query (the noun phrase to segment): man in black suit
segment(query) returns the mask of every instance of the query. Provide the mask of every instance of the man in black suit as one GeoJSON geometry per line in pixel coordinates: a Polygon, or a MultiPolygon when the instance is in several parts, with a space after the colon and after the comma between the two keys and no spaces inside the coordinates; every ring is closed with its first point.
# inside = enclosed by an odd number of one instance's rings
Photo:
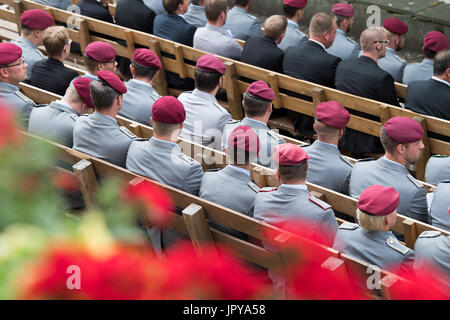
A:
{"type": "Polygon", "coordinates": [[[115,18],[116,24],[125,27],[151,34],[153,34],[153,25],[155,16],[155,12],[146,6],[143,2],[143,0],[120,0],[117,4],[115,18]]]}
{"type": "Polygon", "coordinates": [[[448,120],[450,120],[450,49],[439,52],[434,59],[434,75],[431,79],[423,81],[416,81],[412,82],[408,85],[405,103],[406,108],[419,113],[448,120]]]}
{"type": "Polygon", "coordinates": [[[273,15],[265,21],[264,25],[263,38],[259,37],[251,36],[246,42],[243,49],[241,57],[242,62],[250,64],[266,69],[282,73],[282,65],[284,54],[284,52],[277,46],[284,37],[287,26],[287,20],[284,16],[278,15],[273,15]]]}
{"type": "MultiPolygon", "coordinates": [[[[393,78],[390,74],[380,68],[377,63],[379,59],[385,56],[387,46],[389,42],[386,34],[382,28],[370,28],[363,31],[360,37],[362,51],[362,55],[357,59],[346,60],[340,63],[337,69],[335,84],[338,90],[359,96],[375,100],[392,105],[399,106],[393,78]]],[[[382,146],[377,137],[355,131],[351,129],[347,129],[343,149],[360,155],[364,153],[383,153],[382,146]]],[[[350,112],[353,114],[359,114],[356,112],[350,112]]]]}
{"type": "Polygon", "coordinates": [[[106,22],[110,23],[114,23],[114,21],[108,10],[108,0],[99,0],[101,1],[93,0],[82,0],[76,4],[80,9],[81,16],[83,15],[106,22]]]}
{"type": "Polygon", "coordinates": [[[340,58],[327,53],[325,49],[330,47],[333,43],[336,35],[337,27],[335,17],[324,13],[317,13],[311,20],[309,28],[311,38],[307,41],[303,41],[297,46],[290,47],[286,51],[283,62],[283,69],[285,74],[322,85],[334,88],[335,73],[337,67],[341,60],[340,58]]]}

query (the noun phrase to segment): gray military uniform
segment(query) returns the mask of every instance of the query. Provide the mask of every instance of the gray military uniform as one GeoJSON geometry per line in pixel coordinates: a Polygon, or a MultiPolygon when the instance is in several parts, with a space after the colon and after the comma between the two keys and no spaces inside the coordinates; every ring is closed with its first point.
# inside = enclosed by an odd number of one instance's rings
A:
{"type": "Polygon", "coordinates": [[[161,97],[156,90],[149,84],[145,82],[138,80],[132,79],[125,83],[127,88],[127,92],[123,96],[123,103],[121,108],[119,112],[119,115],[143,124],[150,126],[150,118],[152,114],[152,107],[155,101],[161,97]]]}
{"type": "Polygon", "coordinates": [[[19,90],[17,86],[2,82],[0,82],[0,99],[4,102],[6,107],[10,108],[17,113],[19,117],[22,124],[27,127],[31,111],[36,105],[34,102],[22,93],[19,90]]]}
{"type": "Polygon", "coordinates": [[[234,121],[230,123],[225,126],[224,133],[222,139],[222,151],[227,147],[227,141],[229,136],[234,129],[240,126],[248,126],[252,128],[257,134],[259,138],[260,142],[260,153],[258,158],[257,163],[267,167],[273,167],[273,149],[275,145],[281,144],[285,142],[278,134],[270,130],[270,128],[264,123],[260,121],[245,117],[242,121],[234,121]]]}
{"type": "Polygon", "coordinates": [[[203,27],[207,24],[207,20],[204,7],[192,4],[190,4],[188,10],[182,17],[184,18],[186,22],[195,26],[198,28],[203,27]]]}
{"type": "Polygon", "coordinates": [[[336,37],[331,47],[326,50],[328,53],[339,57],[343,60],[347,60],[357,58],[361,50],[360,46],[358,43],[346,36],[346,33],[340,29],[337,29],[336,37]]]}
{"type": "Polygon", "coordinates": [[[194,35],[193,42],[193,47],[196,49],[206,51],[210,53],[219,55],[225,57],[240,60],[243,48],[238,44],[224,28],[211,25],[212,24],[206,24],[206,26],[197,29],[194,35]]]}
{"type": "Polygon", "coordinates": [[[69,0],[33,0],[36,2],[41,4],[50,6],[58,8],[63,10],[67,10],[68,7],[72,5],[72,2],[69,0]]]}
{"type": "Polygon", "coordinates": [[[433,200],[430,208],[431,224],[436,227],[441,228],[450,232],[450,216],[448,213],[448,209],[450,206],[450,180],[445,180],[439,183],[434,193],[433,200]]]}
{"type": "Polygon", "coordinates": [[[433,266],[438,268],[443,273],[438,275],[433,273],[434,274],[428,274],[433,277],[445,288],[444,293],[450,296],[450,236],[441,235],[441,233],[437,231],[425,231],[420,235],[415,244],[414,248],[416,253],[414,267],[418,270],[425,263],[431,263],[433,266]]]}
{"type": "Polygon", "coordinates": [[[73,149],[77,150],[119,166],[125,167],[128,147],[133,140],[138,138],[124,127],[120,127],[115,119],[97,112],[87,116],[82,116],[78,118],[75,124],[73,132],[73,149]]]}
{"type": "Polygon", "coordinates": [[[163,6],[162,0],[143,0],[143,3],[149,8],[155,12],[155,14],[162,14],[166,12],[166,11],[163,6]]]}
{"type": "Polygon", "coordinates": [[[426,197],[426,191],[423,185],[417,180],[411,176],[406,167],[396,162],[391,161],[382,156],[381,158],[375,161],[364,161],[355,163],[351,174],[350,185],[350,195],[355,198],[359,198],[361,194],[366,188],[375,184],[379,184],[388,187],[394,187],[400,196],[400,202],[397,209],[398,213],[421,221],[427,223],[429,222],[428,209],[426,197]]]}
{"type": "Polygon", "coordinates": [[[433,76],[434,61],[431,59],[425,59],[419,63],[415,63],[407,64],[404,69],[403,75],[402,82],[407,85],[413,81],[428,80],[433,76]]]}
{"type": "MultiPolygon", "coordinates": [[[[198,195],[203,174],[202,166],[195,160],[185,155],[177,144],[172,142],[161,140],[153,137],[147,141],[136,141],[130,144],[126,161],[126,168],[131,171],[150,178],[194,195],[198,195]]],[[[172,243],[182,238],[182,235],[174,231],[162,229],[158,227],[154,227],[147,230],[152,241],[152,244],[156,252],[160,255],[163,248],[167,248],[172,243]]]]}
{"type": "Polygon", "coordinates": [[[446,155],[437,155],[429,158],[426,167],[425,174],[425,178],[426,182],[436,185],[442,180],[446,180],[450,179],[450,157],[446,155]]]}
{"type": "Polygon", "coordinates": [[[214,96],[206,92],[195,89],[194,91],[182,93],[178,98],[184,106],[186,113],[186,117],[181,134],[181,137],[194,142],[215,148],[219,150],[221,146],[222,133],[226,124],[232,120],[231,115],[219,104],[214,96]]]}
{"type": "Polygon", "coordinates": [[[282,40],[278,45],[278,47],[284,51],[289,47],[299,45],[301,41],[306,39],[307,41],[306,35],[298,29],[298,23],[288,19],[288,22],[284,38],[282,40]]]}
{"type": "Polygon", "coordinates": [[[251,36],[262,36],[261,27],[256,17],[249,14],[243,9],[237,6],[235,6],[228,12],[227,16],[226,23],[223,27],[230,30],[234,38],[237,38],[245,41],[251,36]]]}
{"type": "Polygon", "coordinates": [[[353,165],[341,155],[337,146],[316,140],[311,146],[305,147],[303,148],[311,158],[308,161],[307,181],[347,195],[349,194],[349,181],[353,165]]]}
{"type": "Polygon", "coordinates": [[[346,222],[339,226],[339,227],[333,247],[341,252],[362,260],[370,264],[395,273],[399,270],[399,266],[406,268],[413,266],[414,258],[414,251],[401,244],[391,231],[373,231],[367,232],[357,224],[346,222]]]}
{"type": "Polygon", "coordinates": [[[44,107],[34,108],[31,113],[28,128],[29,133],[45,137],[51,139],[68,147],[72,148],[73,144],[73,129],[76,121],[79,116],[75,110],[66,103],[61,100],[55,101],[44,107]]]}
{"type": "Polygon", "coordinates": [[[397,55],[394,49],[387,47],[386,50],[386,56],[378,60],[378,64],[380,68],[389,73],[390,73],[396,82],[401,82],[403,77],[403,72],[406,65],[406,61],[397,55]]]}
{"type": "Polygon", "coordinates": [[[23,58],[27,65],[27,79],[30,79],[33,66],[36,62],[40,61],[46,58],[44,54],[30,41],[24,37],[20,37],[15,40],[14,40],[10,42],[22,48],[22,54],[23,58]]]}

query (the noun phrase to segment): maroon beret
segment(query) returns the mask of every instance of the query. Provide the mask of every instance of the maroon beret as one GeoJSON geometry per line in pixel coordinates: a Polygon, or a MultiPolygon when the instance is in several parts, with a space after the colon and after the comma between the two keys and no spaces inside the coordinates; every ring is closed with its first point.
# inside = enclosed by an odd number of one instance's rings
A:
{"type": "Polygon", "coordinates": [[[199,58],[197,61],[196,67],[204,71],[213,72],[217,72],[223,75],[225,73],[226,67],[222,61],[213,55],[209,54],[208,54],[199,58]]]}
{"type": "Polygon", "coordinates": [[[338,15],[350,18],[354,16],[354,10],[353,6],[350,5],[345,3],[336,3],[332,8],[332,13],[338,14],[338,15]]]}
{"type": "Polygon", "coordinates": [[[8,43],[4,42],[0,44],[0,65],[7,65],[18,60],[22,55],[22,48],[12,43],[8,43]]]}
{"type": "Polygon", "coordinates": [[[431,31],[426,34],[426,35],[424,39],[424,47],[430,50],[437,52],[448,49],[449,45],[447,37],[442,33],[437,31],[431,31]]]}
{"type": "Polygon", "coordinates": [[[397,116],[389,119],[384,125],[384,129],[387,135],[391,138],[399,143],[403,144],[408,143],[415,142],[422,139],[424,134],[424,131],[421,125],[416,121],[410,118],[397,116]]]}
{"type": "Polygon", "coordinates": [[[289,143],[285,143],[274,146],[274,150],[273,159],[275,163],[279,164],[281,166],[295,166],[299,165],[304,162],[310,158],[304,149],[297,145],[289,143]]]}
{"type": "Polygon", "coordinates": [[[400,35],[406,34],[408,31],[408,27],[405,23],[400,20],[396,18],[391,17],[383,21],[382,26],[386,29],[393,33],[400,35]]]}
{"type": "Polygon", "coordinates": [[[155,101],[152,107],[152,117],[154,121],[170,124],[176,124],[181,123],[185,120],[186,116],[185,108],[181,102],[176,98],[172,96],[164,96],[155,101]]]}
{"type": "Polygon", "coordinates": [[[316,108],[316,119],[317,119],[325,124],[334,128],[342,129],[346,126],[349,121],[350,117],[349,112],[339,103],[335,101],[329,101],[327,102],[323,102],[319,104],[316,108]]]}
{"type": "Polygon", "coordinates": [[[110,44],[100,41],[96,41],[88,44],[85,50],[85,55],[93,59],[98,62],[110,62],[116,58],[117,52],[110,44]]]}
{"type": "Polygon", "coordinates": [[[133,55],[132,60],[138,64],[152,69],[156,69],[160,70],[162,66],[159,57],[152,51],[148,49],[142,48],[134,51],[133,55]]]}
{"type": "Polygon", "coordinates": [[[105,82],[112,88],[118,92],[119,94],[123,94],[127,92],[127,89],[125,85],[119,77],[114,73],[110,71],[106,70],[102,70],[98,72],[98,76],[99,80],[103,80],[105,82]]]}
{"type": "Polygon", "coordinates": [[[76,78],[73,82],[73,84],[76,90],[82,99],[89,107],[94,108],[91,97],[90,93],[90,89],[89,86],[92,81],[92,79],[85,77],[78,77],[80,78],[76,78]]]}
{"type": "Polygon", "coordinates": [[[227,144],[230,148],[232,146],[234,149],[246,151],[252,153],[259,153],[260,147],[260,141],[258,136],[252,128],[248,126],[239,126],[233,130],[228,138],[227,144]]]}
{"type": "Polygon", "coordinates": [[[308,1],[309,0],[284,0],[284,5],[287,5],[296,8],[302,9],[307,5],[308,1]]]}
{"type": "Polygon", "coordinates": [[[385,216],[393,212],[398,206],[400,199],[399,193],[392,187],[385,187],[381,185],[372,185],[364,190],[361,194],[358,203],[358,208],[366,213],[372,215],[381,216],[385,216]]]}
{"type": "Polygon", "coordinates": [[[20,17],[21,24],[31,29],[40,29],[42,30],[47,28],[53,25],[54,21],[51,15],[47,12],[43,10],[39,9],[32,9],[24,12],[20,17]]]}
{"type": "Polygon", "coordinates": [[[267,100],[271,101],[275,99],[275,96],[273,90],[263,81],[255,81],[248,87],[246,92],[251,95],[255,97],[258,97],[267,100]]]}

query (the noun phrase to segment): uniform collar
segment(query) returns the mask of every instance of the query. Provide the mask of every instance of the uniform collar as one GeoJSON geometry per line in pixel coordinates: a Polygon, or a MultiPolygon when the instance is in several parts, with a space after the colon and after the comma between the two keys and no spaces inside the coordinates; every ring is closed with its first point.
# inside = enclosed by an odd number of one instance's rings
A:
{"type": "Polygon", "coordinates": [[[224,35],[228,35],[227,31],[221,27],[220,27],[213,25],[209,24],[211,23],[207,23],[205,27],[207,27],[205,28],[212,31],[216,31],[224,35]]]}
{"type": "Polygon", "coordinates": [[[290,194],[297,195],[305,193],[309,193],[309,192],[306,185],[295,185],[285,184],[281,184],[278,188],[277,190],[281,192],[286,194],[290,194]]]}
{"type": "Polygon", "coordinates": [[[149,141],[151,145],[161,148],[172,149],[178,146],[177,144],[171,141],[168,141],[160,139],[153,137],[151,137],[149,141]]]}
{"type": "Polygon", "coordinates": [[[246,182],[250,181],[250,173],[248,170],[235,166],[231,165],[227,165],[222,171],[226,174],[227,174],[236,178],[242,180],[246,182]]]}
{"type": "Polygon", "coordinates": [[[338,28],[337,27],[337,32],[345,36],[346,36],[346,33],[342,30],[338,28]]]}
{"type": "Polygon", "coordinates": [[[86,77],[93,80],[98,80],[98,76],[92,74],[88,72],[86,72],[84,76],[85,77],[86,77]]]}
{"type": "Polygon", "coordinates": [[[17,42],[20,42],[28,46],[34,48],[32,49],[37,49],[37,46],[36,46],[29,40],[23,37],[19,37],[17,40],[17,42]]]}
{"type": "Polygon", "coordinates": [[[49,107],[65,112],[73,114],[78,116],[78,113],[68,104],[62,100],[56,100],[58,101],[53,101],[53,102],[49,104],[49,107]]]}
{"type": "Polygon", "coordinates": [[[240,7],[236,6],[235,6],[230,10],[234,10],[240,12],[238,13],[242,13],[247,14],[247,11],[240,7]]]}
{"type": "Polygon", "coordinates": [[[152,85],[146,82],[140,80],[134,79],[130,79],[126,84],[126,85],[130,85],[131,87],[135,86],[136,87],[142,87],[144,89],[149,89],[149,88],[153,89],[152,85]]]}
{"type": "Polygon", "coordinates": [[[421,62],[424,64],[425,64],[429,65],[434,66],[434,61],[435,60],[426,58],[421,62]]]}
{"type": "Polygon", "coordinates": [[[198,90],[199,89],[194,89],[192,93],[192,94],[196,96],[207,100],[212,103],[217,103],[217,99],[211,94],[204,91],[198,90]]]}
{"type": "Polygon", "coordinates": [[[393,49],[389,47],[387,47],[386,50],[386,54],[388,54],[392,56],[392,55],[396,55],[396,51],[393,49]]]}
{"type": "Polygon", "coordinates": [[[439,82],[446,84],[448,86],[450,86],[450,83],[446,81],[441,79],[434,76],[432,76],[432,79],[439,82]]]}
{"type": "Polygon", "coordinates": [[[324,150],[339,154],[340,154],[340,152],[337,146],[333,144],[327,143],[317,140],[310,146],[315,148],[324,150]]]}
{"type": "Polygon", "coordinates": [[[112,124],[116,126],[118,126],[117,120],[111,117],[100,113],[96,111],[94,111],[94,113],[90,116],[93,117],[93,118],[106,123],[112,124]]]}
{"type": "Polygon", "coordinates": [[[371,239],[376,239],[383,240],[383,241],[391,237],[395,238],[395,237],[391,231],[384,231],[376,230],[367,232],[361,227],[360,229],[371,239]]]}
{"type": "Polygon", "coordinates": [[[2,87],[9,90],[13,91],[17,91],[20,89],[16,86],[5,82],[1,82],[0,80],[0,87],[2,87]]]}
{"type": "Polygon", "coordinates": [[[311,39],[308,39],[311,41],[318,44],[325,50],[326,50],[325,46],[321,43],[315,40],[311,39]]]}
{"type": "Polygon", "coordinates": [[[246,117],[241,121],[241,125],[247,125],[251,127],[253,126],[254,127],[265,129],[269,129],[266,123],[263,122],[258,120],[253,119],[246,117]]]}
{"type": "Polygon", "coordinates": [[[409,173],[405,166],[399,163],[388,159],[384,156],[377,160],[379,163],[386,167],[388,167],[397,171],[401,170],[402,171],[406,173],[409,173]]]}
{"type": "Polygon", "coordinates": [[[287,20],[288,22],[287,26],[290,27],[292,27],[298,29],[299,26],[297,22],[287,19],[289,20],[287,20]]]}

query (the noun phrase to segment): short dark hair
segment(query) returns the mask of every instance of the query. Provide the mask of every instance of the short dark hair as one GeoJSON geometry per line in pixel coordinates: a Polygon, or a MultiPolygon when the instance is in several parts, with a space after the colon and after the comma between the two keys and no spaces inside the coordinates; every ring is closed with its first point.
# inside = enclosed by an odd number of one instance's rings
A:
{"type": "Polygon", "coordinates": [[[207,20],[213,22],[217,21],[217,20],[222,12],[226,12],[227,10],[227,2],[224,0],[206,0],[205,6],[204,7],[207,20]]]}
{"type": "Polygon", "coordinates": [[[278,170],[280,174],[280,179],[284,182],[286,182],[296,180],[302,180],[306,179],[307,169],[307,161],[304,161],[304,162],[296,166],[278,166],[278,170]]]}
{"type": "Polygon", "coordinates": [[[450,68],[450,49],[446,49],[441,51],[437,53],[434,59],[434,75],[443,75],[448,68],[450,68]]]}
{"type": "Polygon", "coordinates": [[[194,73],[195,87],[199,90],[207,92],[211,92],[212,91],[216,88],[219,83],[220,79],[222,76],[220,73],[216,72],[210,72],[201,70],[197,68],[194,71],[194,73]]]}
{"type": "Polygon", "coordinates": [[[384,128],[383,126],[380,130],[380,140],[383,147],[385,151],[393,154],[399,144],[402,144],[398,142],[389,137],[384,128]]]}
{"type": "Polygon", "coordinates": [[[93,72],[97,70],[97,65],[98,67],[99,62],[85,55],[83,55],[83,57],[87,70],[92,73],[93,72]]]}
{"type": "Polygon", "coordinates": [[[235,0],[235,5],[239,5],[244,7],[248,4],[250,0],[235,0]]]}
{"type": "Polygon", "coordinates": [[[112,88],[101,80],[97,80],[91,82],[89,86],[90,90],[91,98],[95,109],[100,111],[105,110],[109,110],[113,104],[114,100],[120,94],[112,88]]]}
{"type": "Polygon", "coordinates": [[[183,2],[185,1],[189,1],[187,0],[163,0],[163,6],[165,10],[169,13],[175,13],[176,9],[177,11],[178,5],[185,3],[183,2]]]}
{"type": "Polygon", "coordinates": [[[352,18],[347,17],[337,14],[333,14],[336,18],[336,23],[339,28],[343,22],[343,21],[347,20],[349,20],[352,18]]]}
{"type": "Polygon", "coordinates": [[[145,78],[149,80],[153,80],[154,77],[158,70],[159,69],[153,68],[149,68],[145,66],[143,66],[133,61],[132,60],[132,65],[134,68],[134,77],[139,78],[145,78]]]}
{"type": "Polygon", "coordinates": [[[21,25],[21,32],[24,36],[28,36],[32,33],[34,29],[29,28],[26,26],[22,24],[21,25]]]}
{"type": "Polygon", "coordinates": [[[424,54],[426,58],[430,59],[434,59],[437,53],[437,52],[427,48],[424,48],[424,54]]]}
{"type": "Polygon", "coordinates": [[[251,96],[246,92],[245,92],[243,96],[243,99],[244,105],[243,105],[246,116],[253,117],[261,116],[261,115],[265,114],[271,103],[271,101],[266,100],[251,96]]]}
{"type": "Polygon", "coordinates": [[[303,10],[301,9],[287,5],[283,5],[283,10],[284,14],[287,18],[291,18],[294,17],[298,10],[303,10]]]}

